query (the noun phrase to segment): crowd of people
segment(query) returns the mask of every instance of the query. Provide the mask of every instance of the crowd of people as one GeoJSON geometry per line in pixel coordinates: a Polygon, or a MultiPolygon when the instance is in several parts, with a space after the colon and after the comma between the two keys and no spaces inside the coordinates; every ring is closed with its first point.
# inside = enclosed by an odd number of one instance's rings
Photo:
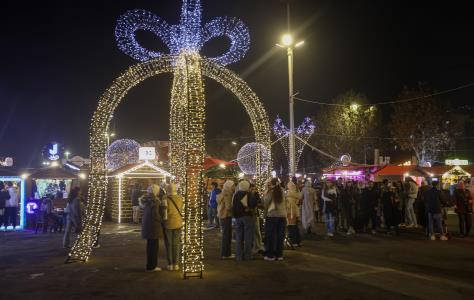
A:
{"type": "Polygon", "coordinates": [[[18,226],[18,212],[20,195],[18,187],[11,182],[6,182],[0,181],[0,228],[3,225],[5,232],[9,226],[12,226],[13,230],[18,226]]]}
{"type": "Polygon", "coordinates": [[[424,180],[419,186],[411,177],[407,177],[404,182],[390,182],[386,180],[379,182],[370,181],[365,184],[356,181],[339,179],[335,180],[328,179],[318,182],[290,180],[287,184],[276,178],[269,180],[262,196],[258,193],[254,185],[245,179],[236,184],[231,180],[227,180],[221,188],[215,182],[208,198],[208,215],[209,229],[221,225],[221,259],[249,260],[258,253],[263,254],[263,259],[270,261],[283,261],[283,250],[286,242],[289,247],[301,247],[300,227],[306,235],[317,233],[316,223],[325,223],[325,233],[319,232],[331,238],[336,234],[353,235],[359,233],[400,235],[400,228],[421,228],[430,240],[447,240],[451,235],[447,229],[447,220],[448,210],[453,208],[459,219],[459,231],[461,238],[469,235],[472,222],[474,182],[462,181],[440,187],[438,181],[433,181],[429,184],[424,180]],[[231,250],[233,229],[235,233],[235,256],[231,250]]]}

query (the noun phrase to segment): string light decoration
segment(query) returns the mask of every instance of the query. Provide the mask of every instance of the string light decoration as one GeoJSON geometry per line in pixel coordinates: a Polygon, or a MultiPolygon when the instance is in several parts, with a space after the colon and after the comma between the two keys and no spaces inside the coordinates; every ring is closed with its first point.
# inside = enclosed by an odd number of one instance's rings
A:
{"type": "MultiPolygon", "coordinates": [[[[105,135],[112,114],[117,106],[130,89],[149,77],[164,73],[174,74],[171,97],[170,128],[171,149],[170,153],[171,171],[180,187],[180,193],[185,196],[185,227],[182,234],[182,254],[183,274],[185,278],[197,276],[202,277],[203,266],[202,202],[202,178],[205,146],[204,139],[205,105],[203,75],[215,80],[236,95],[248,113],[254,129],[256,142],[266,147],[270,158],[270,130],[267,115],[261,102],[255,94],[242,79],[223,66],[238,60],[247,52],[249,45],[249,34],[244,24],[236,18],[217,18],[201,27],[201,2],[184,0],[181,13],[181,21],[179,25],[170,26],[153,14],[140,10],[130,11],[120,18],[116,30],[117,41],[120,48],[126,53],[142,62],[131,67],[115,80],[113,84],[102,96],[92,119],[91,130],[91,172],[89,178],[89,200],[84,229],[70,252],[68,261],[80,260],[84,261],[88,259],[100,228],[104,212],[106,187],[107,183],[105,157],[106,142],[105,135]],[[153,32],[165,42],[170,50],[171,56],[147,50],[139,45],[134,36],[135,30],[148,30],[153,32]],[[198,52],[206,41],[222,35],[227,36],[231,41],[230,50],[221,56],[214,58],[201,57],[198,52]]],[[[257,166],[256,182],[259,190],[263,190],[264,182],[270,175],[270,162],[265,169],[260,167],[264,159],[258,150],[255,158],[257,166]]]]}
{"type": "MultiPolygon", "coordinates": [[[[296,134],[295,145],[295,150],[296,154],[295,163],[297,167],[303,151],[304,147],[309,139],[314,133],[316,127],[314,123],[310,117],[306,117],[300,125],[296,129],[295,136],[296,134]]],[[[275,136],[279,139],[284,150],[286,156],[288,157],[289,149],[289,136],[290,130],[283,122],[281,118],[277,114],[273,127],[273,132],[275,136]]]]}
{"type": "Polygon", "coordinates": [[[238,152],[237,157],[237,161],[240,168],[244,174],[249,175],[255,175],[259,173],[263,172],[267,169],[270,164],[271,154],[268,148],[261,144],[253,142],[245,144],[238,152]],[[257,163],[257,156],[260,156],[260,163],[257,163]],[[260,172],[258,171],[260,167],[260,172]]]}
{"type": "Polygon", "coordinates": [[[123,166],[136,163],[139,161],[139,152],[140,144],[134,140],[130,139],[120,139],[115,141],[111,144],[107,150],[106,156],[107,168],[110,170],[115,170],[123,166]]]}

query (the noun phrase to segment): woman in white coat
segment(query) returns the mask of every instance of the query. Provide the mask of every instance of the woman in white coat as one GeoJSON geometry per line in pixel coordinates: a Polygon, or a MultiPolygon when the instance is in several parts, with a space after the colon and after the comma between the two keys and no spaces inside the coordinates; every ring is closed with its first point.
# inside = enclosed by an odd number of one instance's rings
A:
{"type": "Polygon", "coordinates": [[[316,192],[314,188],[312,188],[310,181],[306,181],[304,187],[302,191],[303,192],[302,215],[301,214],[302,225],[304,229],[308,234],[311,233],[311,228],[314,222],[314,213],[316,205],[316,192]]]}

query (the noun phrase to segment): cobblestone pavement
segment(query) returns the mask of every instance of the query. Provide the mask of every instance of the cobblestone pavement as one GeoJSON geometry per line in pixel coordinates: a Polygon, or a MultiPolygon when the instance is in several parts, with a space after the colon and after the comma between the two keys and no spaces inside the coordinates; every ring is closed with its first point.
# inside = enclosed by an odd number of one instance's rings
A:
{"type": "MultiPolygon", "coordinates": [[[[474,238],[454,238],[449,241],[429,241],[420,230],[402,231],[401,236],[391,236],[381,232],[376,235],[364,234],[349,237],[343,234],[338,235],[333,239],[327,239],[322,235],[311,235],[304,240],[301,249],[285,251],[285,260],[281,262],[267,262],[257,255],[254,260],[238,264],[234,261],[224,261],[219,259],[219,234],[217,229],[205,230],[205,268],[204,279],[183,280],[180,272],[165,271],[154,273],[144,273],[145,242],[140,237],[139,227],[135,225],[120,225],[105,222],[101,237],[101,248],[95,249],[91,258],[87,263],[64,264],[66,253],[61,247],[61,234],[51,233],[35,235],[32,231],[0,232],[0,299],[224,299],[438,299],[474,299],[474,238]]],[[[161,242],[159,265],[165,266],[164,247],[161,242]]],[[[323,233],[323,223],[317,227],[317,233],[323,233]]]]}

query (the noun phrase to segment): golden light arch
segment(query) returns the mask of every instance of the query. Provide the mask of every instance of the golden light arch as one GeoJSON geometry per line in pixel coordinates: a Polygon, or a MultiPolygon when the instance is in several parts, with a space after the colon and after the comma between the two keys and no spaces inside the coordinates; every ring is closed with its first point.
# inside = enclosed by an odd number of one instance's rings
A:
{"type": "MultiPolygon", "coordinates": [[[[197,71],[201,73],[198,77],[203,75],[217,81],[234,94],[241,102],[249,116],[254,130],[256,142],[271,150],[270,131],[267,113],[259,99],[246,83],[233,72],[209,59],[203,58],[198,55],[191,56],[183,55],[178,56],[170,55],[165,55],[155,59],[133,65],[115,80],[111,87],[106,90],[100,99],[97,108],[92,117],[90,139],[90,147],[91,169],[89,179],[89,187],[87,211],[83,230],[70,252],[67,261],[87,261],[91,253],[93,245],[101,228],[105,207],[107,187],[106,150],[107,146],[106,135],[111,118],[115,110],[130,89],[149,78],[164,73],[175,73],[180,71],[179,61],[185,59],[185,68],[189,68],[197,63],[197,71]]],[[[202,275],[202,245],[201,220],[196,218],[200,213],[197,203],[185,203],[185,229],[194,233],[201,232],[200,241],[189,241],[195,248],[184,249],[183,255],[190,255],[190,273],[200,267],[202,275]]],[[[257,153],[257,174],[255,179],[259,190],[263,189],[263,184],[270,173],[271,163],[265,171],[260,168],[259,153],[257,153]]],[[[180,99],[173,99],[176,94],[173,90],[171,108],[171,130],[179,115],[179,107],[177,113],[173,108],[180,99]]],[[[181,83],[175,77],[173,84],[173,89],[181,83]]],[[[192,99],[192,95],[188,95],[188,99],[192,99]]],[[[182,263],[187,264],[186,259],[182,263]]]]}

